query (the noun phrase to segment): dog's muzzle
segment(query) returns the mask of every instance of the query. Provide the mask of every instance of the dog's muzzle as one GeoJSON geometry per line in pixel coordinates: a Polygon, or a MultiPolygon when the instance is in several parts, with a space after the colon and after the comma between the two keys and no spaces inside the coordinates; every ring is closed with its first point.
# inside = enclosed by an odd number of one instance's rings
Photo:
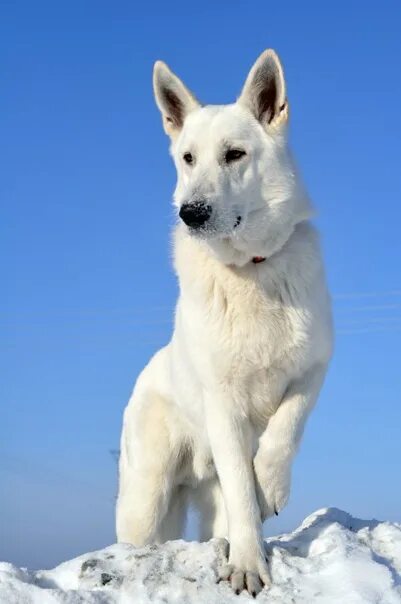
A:
{"type": "Polygon", "coordinates": [[[211,215],[212,211],[211,206],[202,201],[197,201],[189,203],[184,203],[181,207],[179,213],[180,217],[186,225],[193,229],[197,229],[201,227],[207,222],[211,215]]]}

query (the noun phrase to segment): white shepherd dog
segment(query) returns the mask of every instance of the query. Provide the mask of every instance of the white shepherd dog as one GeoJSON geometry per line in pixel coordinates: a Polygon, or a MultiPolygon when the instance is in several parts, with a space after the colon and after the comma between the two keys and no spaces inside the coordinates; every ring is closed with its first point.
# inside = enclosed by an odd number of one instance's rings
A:
{"type": "Polygon", "coordinates": [[[233,105],[203,106],[162,61],[154,64],[154,90],[178,174],[174,200],[180,218],[174,237],[175,266],[180,286],[172,341],[156,353],[139,377],[124,415],[121,445],[119,493],[117,507],[117,540],[141,546],[180,537],[188,501],[196,503],[201,515],[200,538],[205,541],[213,537],[229,537],[229,560],[219,571],[221,580],[228,579],[237,594],[245,588],[254,596],[271,582],[262,537],[262,521],[283,509],[289,497],[292,464],[308,416],[315,403],[325,375],[332,348],[331,311],[317,235],[309,220],[312,213],[309,199],[298,176],[287,143],[288,104],[282,66],[275,52],[269,49],[259,57],[248,76],[239,99],[233,105]]]}

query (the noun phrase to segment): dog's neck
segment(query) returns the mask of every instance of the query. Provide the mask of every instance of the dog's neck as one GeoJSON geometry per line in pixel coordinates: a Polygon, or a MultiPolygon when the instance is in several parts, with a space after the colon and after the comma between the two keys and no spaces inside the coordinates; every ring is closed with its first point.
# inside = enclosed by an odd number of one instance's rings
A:
{"type": "Polygon", "coordinates": [[[219,261],[226,265],[232,265],[240,267],[244,266],[249,263],[258,264],[267,260],[281,249],[291,236],[297,224],[291,224],[281,232],[267,238],[263,241],[248,241],[244,238],[236,237],[206,240],[203,243],[213,254],[219,261]]]}

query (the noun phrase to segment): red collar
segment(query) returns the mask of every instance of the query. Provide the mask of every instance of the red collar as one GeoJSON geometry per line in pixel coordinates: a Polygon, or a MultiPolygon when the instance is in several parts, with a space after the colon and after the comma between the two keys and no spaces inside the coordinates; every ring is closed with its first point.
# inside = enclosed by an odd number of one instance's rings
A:
{"type": "Polygon", "coordinates": [[[258,256],[256,256],[252,258],[252,262],[255,264],[261,263],[265,261],[266,259],[266,257],[258,256]]]}

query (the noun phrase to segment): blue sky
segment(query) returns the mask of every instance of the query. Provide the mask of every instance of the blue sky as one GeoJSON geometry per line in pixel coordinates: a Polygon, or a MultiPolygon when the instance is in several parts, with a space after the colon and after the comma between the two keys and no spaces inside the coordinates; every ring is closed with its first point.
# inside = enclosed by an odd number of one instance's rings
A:
{"type": "Polygon", "coordinates": [[[311,418],[296,465],[291,501],[284,513],[266,525],[266,534],[293,528],[307,514],[322,506],[339,506],[359,516],[401,520],[400,439],[401,407],[401,168],[401,37],[401,8],[399,2],[259,2],[154,2],[139,6],[132,2],[2,2],[0,23],[1,89],[0,97],[2,238],[1,356],[0,489],[0,558],[35,567],[51,566],[69,557],[114,541],[114,501],[116,489],[116,466],[110,451],[118,448],[121,416],[136,376],[153,352],[170,338],[177,287],[170,260],[171,197],[175,176],[151,90],[151,69],[156,58],[166,60],[205,103],[231,102],[238,93],[253,61],[266,46],[275,48],[283,59],[290,93],[292,145],[317,210],[335,313],[336,351],[318,407],[311,418]]]}

